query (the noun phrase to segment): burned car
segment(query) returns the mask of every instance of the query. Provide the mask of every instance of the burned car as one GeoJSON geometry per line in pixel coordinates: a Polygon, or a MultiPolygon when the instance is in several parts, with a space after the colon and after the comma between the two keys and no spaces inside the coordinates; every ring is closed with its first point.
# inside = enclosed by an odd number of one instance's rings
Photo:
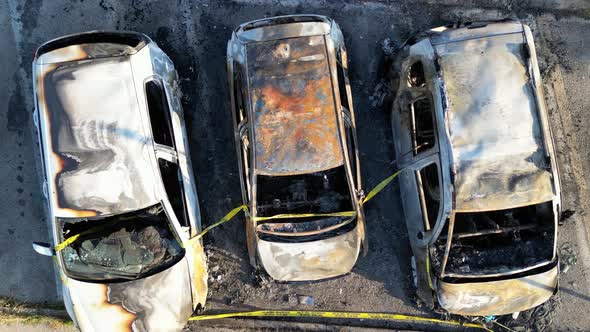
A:
{"type": "Polygon", "coordinates": [[[188,146],[177,75],[172,62],[156,44],[143,34],[128,32],[105,32],[95,31],[55,39],[40,46],[36,52],[33,64],[35,103],[35,120],[40,148],[44,195],[47,203],[53,244],[33,243],[35,250],[42,254],[54,256],[61,282],[63,297],[67,311],[81,331],[163,331],[181,330],[195,310],[204,306],[207,293],[206,259],[201,241],[193,239],[200,231],[200,214],[188,146]]]}
{"type": "Polygon", "coordinates": [[[347,75],[347,58],[342,34],[337,24],[329,18],[313,15],[296,15],[263,19],[240,25],[234,32],[227,49],[227,60],[232,112],[243,199],[248,208],[246,219],[247,243],[251,265],[263,267],[273,279],[287,281],[317,280],[341,275],[350,271],[356,262],[364,235],[364,214],[359,200],[362,196],[354,113],[347,75]]]}
{"type": "Polygon", "coordinates": [[[413,264],[418,295],[429,304],[452,313],[467,315],[499,315],[517,312],[537,306],[550,298],[558,286],[558,259],[556,251],[557,227],[561,204],[558,171],[533,40],[530,27],[515,21],[471,23],[435,28],[408,40],[400,50],[392,68],[400,76],[393,82],[397,91],[391,114],[397,162],[402,170],[399,178],[403,209],[413,253],[413,264]]]}

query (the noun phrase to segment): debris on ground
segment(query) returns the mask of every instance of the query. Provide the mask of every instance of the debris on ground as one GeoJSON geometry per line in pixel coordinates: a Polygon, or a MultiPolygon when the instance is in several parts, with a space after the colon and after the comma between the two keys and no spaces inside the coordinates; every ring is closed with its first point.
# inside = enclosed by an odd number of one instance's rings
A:
{"type": "Polygon", "coordinates": [[[371,96],[370,95],[369,100],[373,109],[379,109],[386,105],[386,102],[393,98],[393,94],[388,84],[385,79],[376,85],[371,96]]]}
{"type": "Polygon", "coordinates": [[[563,225],[563,223],[572,217],[576,212],[577,211],[573,210],[568,209],[566,210],[561,212],[561,214],[559,220],[559,224],[562,225],[563,225]]]}
{"type": "Polygon", "coordinates": [[[381,47],[383,52],[385,56],[390,57],[391,57],[396,53],[397,49],[398,48],[394,46],[394,42],[389,38],[385,38],[385,39],[381,41],[381,47]]]}
{"type": "Polygon", "coordinates": [[[563,274],[567,273],[571,267],[577,263],[577,256],[574,250],[569,242],[566,242],[561,245],[559,250],[560,264],[560,273],[563,274]]]}
{"type": "Polygon", "coordinates": [[[308,305],[313,306],[314,304],[314,298],[310,296],[300,295],[297,296],[298,303],[304,305],[308,305]]]}
{"type": "Polygon", "coordinates": [[[498,317],[494,324],[501,326],[503,325],[515,331],[524,332],[541,332],[552,331],[553,325],[553,321],[557,308],[561,303],[559,295],[555,295],[544,303],[534,308],[522,312],[518,315],[517,319],[513,319],[511,314],[498,317]]]}

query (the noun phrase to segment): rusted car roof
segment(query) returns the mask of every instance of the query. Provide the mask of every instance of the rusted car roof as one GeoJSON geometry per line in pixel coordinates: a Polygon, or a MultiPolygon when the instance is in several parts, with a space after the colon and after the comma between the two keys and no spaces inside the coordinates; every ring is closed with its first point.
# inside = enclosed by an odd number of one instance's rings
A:
{"type": "Polygon", "coordinates": [[[336,113],[325,40],[323,36],[311,36],[276,40],[247,44],[247,61],[254,127],[255,167],[258,174],[298,174],[315,172],[343,165],[343,156],[339,140],[336,113]]]}
{"type": "Polygon", "coordinates": [[[435,45],[439,60],[447,101],[447,123],[452,151],[456,205],[457,211],[468,211],[505,209],[548,201],[553,198],[552,179],[543,139],[535,96],[524,56],[523,33],[512,33],[435,45]]]}
{"type": "MultiPolygon", "coordinates": [[[[54,191],[50,200],[56,217],[85,217],[118,213],[140,209],[156,203],[154,176],[149,155],[148,140],[142,124],[129,57],[107,58],[36,66],[37,80],[36,84],[38,107],[41,118],[45,117],[50,137],[45,137],[48,157],[48,181],[54,181],[54,191]]],[[[43,55],[38,63],[43,63],[43,55]]]]}

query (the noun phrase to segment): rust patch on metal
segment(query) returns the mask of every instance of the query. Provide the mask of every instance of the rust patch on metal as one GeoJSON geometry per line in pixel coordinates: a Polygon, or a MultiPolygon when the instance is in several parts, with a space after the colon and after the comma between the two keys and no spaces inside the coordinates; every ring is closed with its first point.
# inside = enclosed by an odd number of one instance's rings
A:
{"type": "Polygon", "coordinates": [[[192,257],[192,263],[189,259],[189,264],[192,264],[192,273],[191,288],[193,303],[193,308],[200,304],[202,306],[205,304],[208,290],[207,277],[207,263],[206,258],[201,241],[192,241],[189,249],[192,257]]]}
{"type": "Polygon", "coordinates": [[[255,168],[259,174],[297,174],[323,170],[336,167],[343,164],[343,157],[339,141],[332,83],[330,76],[324,37],[314,36],[252,44],[247,46],[250,90],[254,113],[255,151],[256,159],[255,168]]]}

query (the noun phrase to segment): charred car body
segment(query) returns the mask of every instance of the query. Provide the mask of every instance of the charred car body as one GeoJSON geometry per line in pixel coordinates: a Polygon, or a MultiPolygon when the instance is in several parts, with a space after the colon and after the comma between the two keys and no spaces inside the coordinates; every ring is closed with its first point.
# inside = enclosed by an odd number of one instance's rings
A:
{"type": "Polygon", "coordinates": [[[353,107],[347,76],[347,59],[341,31],[334,21],[326,17],[313,15],[298,15],[264,19],[243,24],[237,28],[228,44],[227,55],[232,111],[239,165],[243,200],[250,210],[247,216],[247,240],[250,262],[255,266],[261,265],[274,279],[289,281],[325,279],[349,272],[355,264],[364,235],[364,218],[358,191],[361,185],[353,107]],[[278,215],[309,214],[322,215],[303,218],[272,218],[278,215]],[[346,210],[348,215],[330,216],[346,210]]]}
{"type": "Polygon", "coordinates": [[[204,305],[207,293],[206,261],[201,241],[188,241],[200,232],[200,215],[185,130],[176,72],[170,59],[146,36],[138,33],[110,32],[89,32],[63,37],[46,43],[37,50],[33,64],[35,98],[36,102],[35,118],[42,160],[44,194],[47,200],[54,245],[34,243],[35,250],[45,255],[54,255],[61,282],[67,312],[82,331],[169,331],[182,329],[193,312],[204,305]]]}
{"type": "Polygon", "coordinates": [[[393,67],[399,78],[392,114],[396,159],[403,170],[399,179],[405,217],[413,251],[418,294],[425,301],[452,313],[471,315],[498,315],[521,311],[543,303],[556,291],[558,272],[556,248],[558,217],[560,213],[560,185],[551,133],[547,117],[533,39],[529,27],[514,21],[476,23],[435,28],[408,40],[401,50],[393,67]]]}

